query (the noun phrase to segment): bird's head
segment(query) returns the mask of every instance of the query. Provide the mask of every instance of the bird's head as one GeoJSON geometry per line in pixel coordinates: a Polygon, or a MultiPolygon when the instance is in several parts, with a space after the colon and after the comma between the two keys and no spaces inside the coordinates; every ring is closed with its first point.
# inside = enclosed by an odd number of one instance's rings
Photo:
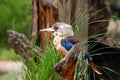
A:
{"type": "Polygon", "coordinates": [[[44,32],[53,32],[53,35],[56,36],[65,37],[70,36],[74,36],[73,29],[74,28],[70,25],[62,22],[58,22],[54,24],[51,28],[42,29],[39,31],[44,32]]]}

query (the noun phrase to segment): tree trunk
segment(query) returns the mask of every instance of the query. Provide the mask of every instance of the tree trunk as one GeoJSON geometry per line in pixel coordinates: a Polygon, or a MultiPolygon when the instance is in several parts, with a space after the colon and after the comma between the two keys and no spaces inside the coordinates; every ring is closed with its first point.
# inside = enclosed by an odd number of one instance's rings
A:
{"type": "Polygon", "coordinates": [[[33,6],[32,9],[33,7],[32,12],[32,23],[31,30],[31,34],[30,38],[32,42],[34,42],[38,45],[40,45],[41,43],[42,49],[46,49],[44,48],[48,45],[52,35],[47,33],[41,32],[40,33],[40,29],[42,29],[52,27],[53,24],[57,21],[58,21],[58,11],[57,6],[58,2],[54,0],[33,0],[32,5],[33,6]]]}
{"type": "MultiPolygon", "coordinates": [[[[87,43],[88,33],[88,21],[89,17],[87,16],[89,16],[88,11],[88,4],[87,0],[33,0],[32,7],[33,5],[32,15],[33,15],[32,19],[31,34],[31,41],[33,42],[37,42],[37,44],[41,44],[42,47],[40,48],[44,49],[48,45],[51,38],[51,34],[46,33],[42,32],[38,32],[41,31],[39,30],[45,28],[52,27],[52,26],[55,22],[60,21],[73,25],[74,29],[78,28],[76,26],[76,25],[80,28],[77,32],[76,34],[78,38],[78,40],[79,38],[81,43],[84,40],[86,40],[87,43]],[[80,27],[81,26],[83,27],[80,27]]],[[[87,51],[87,46],[86,44],[86,49],[83,50],[87,51]]],[[[74,70],[75,70],[75,67],[71,68],[74,70]]]]}
{"type": "MultiPolygon", "coordinates": [[[[31,34],[30,38],[32,43],[34,43],[41,44],[41,48],[44,50],[46,46],[50,45],[49,44],[50,39],[51,41],[51,34],[46,33],[42,32],[38,32],[41,31],[39,30],[45,28],[52,27],[53,24],[58,21],[64,22],[69,24],[73,25],[73,26],[76,30],[76,25],[78,26],[82,26],[82,27],[81,31],[78,31],[77,36],[81,37],[82,40],[87,39],[87,33],[88,29],[87,31],[88,22],[88,13],[87,0],[57,0],[33,0],[32,5],[33,6],[32,13],[32,19],[31,34]],[[78,17],[79,17],[83,18],[81,17],[83,16],[87,17],[86,19],[78,19],[78,17]],[[77,11],[80,9],[81,7],[81,11],[77,11]],[[80,24],[83,23],[82,25],[80,24]],[[85,9],[82,9],[83,8],[85,9]],[[85,13],[82,13],[83,12],[85,13]],[[77,13],[79,14],[76,14],[77,13]],[[80,14],[82,15],[79,15],[80,14]],[[82,35],[79,35],[80,34],[82,35]]],[[[71,79],[73,79],[73,76],[75,68],[76,63],[76,59],[74,60],[69,59],[72,60],[68,63],[66,63],[67,65],[63,67],[70,67],[72,68],[70,69],[65,69],[63,68],[63,74],[59,74],[70,80],[71,79]],[[64,75],[64,72],[69,72],[70,70],[70,74],[66,75],[65,73],[64,75]],[[73,64],[73,65],[69,65],[69,64],[73,64]],[[70,66],[74,66],[72,67],[70,66]],[[71,71],[72,69],[72,73],[71,71]]],[[[76,55],[68,56],[70,55],[66,56],[68,59],[76,55]]],[[[87,47],[85,50],[87,51],[87,47]]]]}
{"type": "Polygon", "coordinates": [[[32,9],[32,19],[31,32],[30,39],[32,43],[36,43],[38,45],[42,44],[41,45],[43,50],[48,45],[52,35],[44,32],[40,32],[40,29],[51,27],[54,23],[59,21],[64,22],[70,24],[72,24],[75,29],[76,29],[76,25],[78,26],[82,26],[82,28],[77,32],[77,36],[79,36],[81,40],[87,39],[87,34],[88,30],[87,25],[88,27],[88,13],[87,0],[72,0],[74,1],[70,0],[33,0],[32,5],[33,6],[32,9]],[[86,19],[82,19],[82,16],[87,17],[86,19]],[[81,19],[78,19],[78,17],[81,17],[81,19]],[[82,9],[83,7],[85,10],[82,9]],[[80,11],[78,11],[79,9],[80,11]],[[81,10],[80,9],[81,7],[81,10]],[[82,15],[79,15],[80,14],[82,15]],[[78,35],[79,34],[81,35],[78,35]]]}
{"type": "Polygon", "coordinates": [[[105,3],[105,0],[89,0],[89,5],[90,3],[89,8],[89,16],[90,14],[89,18],[90,16],[89,22],[89,26],[88,33],[89,31],[88,35],[91,36],[93,36],[98,35],[95,37],[103,37],[105,40],[106,36],[107,30],[109,24],[109,20],[111,16],[111,12],[109,11],[108,7],[105,3]]]}

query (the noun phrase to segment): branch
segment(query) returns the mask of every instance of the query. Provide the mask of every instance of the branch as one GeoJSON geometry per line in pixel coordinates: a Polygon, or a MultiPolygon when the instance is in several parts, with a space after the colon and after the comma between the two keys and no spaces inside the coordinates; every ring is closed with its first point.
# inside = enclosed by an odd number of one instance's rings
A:
{"type": "Polygon", "coordinates": [[[16,53],[17,54],[23,58],[28,61],[29,60],[31,59],[33,53],[37,56],[41,56],[42,50],[37,47],[38,46],[33,46],[30,42],[26,37],[24,34],[21,34],[11,30],[9,30],[7,31],[8,35],[8,41],[9,43],[16,53]]]}
{"type": "Polygon", "coordinates": [[[80,45],[78,42],[67,54],[62,60],[61,58],[61,60],[54,68],[57,73],[61,75],[59,76],[61,76],[69,80],[73,80],[73,77],[76,65],[77,59],[78,54],[79,56],[80,50],[80,45]]]}

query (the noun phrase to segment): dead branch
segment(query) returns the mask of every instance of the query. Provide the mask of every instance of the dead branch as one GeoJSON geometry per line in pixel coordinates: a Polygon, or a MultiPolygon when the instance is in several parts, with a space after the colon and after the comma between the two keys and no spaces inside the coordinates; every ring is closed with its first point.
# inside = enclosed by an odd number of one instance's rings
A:
{"type": "Polygon", "coordinates": [[[27,61],[31,59],[33,53],[38,56],[41,56],[42,50],[37,47],[38,46],[33,46],[30,42],[26,37],[24,34],[21,34],[12,30],[9,30],[7,31],[8,35],[8,41],[12,48],[14,49],[15,53],[22,57],[23,59],[27,60],[27,61]]]}
{"type": "Polygon", "coordinates": [[[79,43],[75,45],[63,59],[61,59],[61,60],[54,68],[57,73],[61,76],[69,80],[73,80],[73,75],[74,73],[77,60],[77,56],[79,55],[80,51],[80,44],[79,43]]]}

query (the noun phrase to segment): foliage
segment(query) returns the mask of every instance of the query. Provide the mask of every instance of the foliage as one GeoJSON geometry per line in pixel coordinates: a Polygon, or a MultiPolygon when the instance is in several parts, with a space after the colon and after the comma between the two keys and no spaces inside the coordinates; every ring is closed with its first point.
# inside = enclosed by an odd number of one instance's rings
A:
{"type": "Polygon", "coordinates": [[[18,77],[16,72],[11,72],[9,73],[5,74],[7,75],[0,75],[0,80],[18,80],[18,77]]]}
{"type": "Polygon", "coordinates": [[[58,54],[52,44],[51,47],[50,45],[47,49],[46,47],[47,50],[45,50],[44,55],[45,56],[40,57],[40,55],[37,59],[37,61],[35,60],[34,55],[33,53],[33,57],[31,61],[29,61],[27,65],[28,69],[24,68],[23,72],[24,76],[23,75],[23,80],[65,80],[63,79],[54,71],[54,67],[55,65],[58,61],[59,59],[60,61],[60,57],[59,54],[58,54]]]}
{"type": "Polygon", "coordinates": [[[20,57],[19,57],[14,53],[12,49],[8,48],[7,49],[5,48],[0,48],[0,60],[20,60],[20,57]]]}
{"type": "Polygon", "coordinates": [[[116,4],[114,3],[118,0],[104,0],[110,3],[111,4],[116,4]]]}
{"type": "Polygon", "coordinates": [[[30,27],[31,11],[31,0],[0,0],[0,46],[1,44],[3,48],[3,46],[8,46],[7,43],[8,43],[7,40],[7,35],[6,31],[9,29],[12,29],[16,31],[21,32],[27,35],[27,37],[30,29],[29,27],[30,27]]]}

